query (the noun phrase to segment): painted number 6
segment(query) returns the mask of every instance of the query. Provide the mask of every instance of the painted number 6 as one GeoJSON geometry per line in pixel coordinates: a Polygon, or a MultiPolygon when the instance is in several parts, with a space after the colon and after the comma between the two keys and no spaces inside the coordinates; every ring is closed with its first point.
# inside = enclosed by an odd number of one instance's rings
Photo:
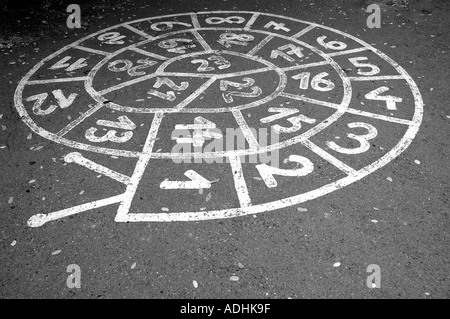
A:
{"type": "Polygon", "coordinates": [[[317,42],[322,46],[327,49],[336,50],[343,50],[348,47],[347,46],[345,43],[338,41],[334,41],[324,42],[324,40],[328,37],[324,35],[317,38],[317,42]]]}

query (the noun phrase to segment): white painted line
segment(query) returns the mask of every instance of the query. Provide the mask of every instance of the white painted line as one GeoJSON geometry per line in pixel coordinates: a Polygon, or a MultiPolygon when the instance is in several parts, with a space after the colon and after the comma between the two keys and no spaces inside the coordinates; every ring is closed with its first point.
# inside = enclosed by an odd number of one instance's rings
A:
{"type": "Polygon", "coordinates": [[[256,69],[252,70],[237,72],[229,73],[221,75],[218,75],[217,78],[221,79],[225,78],[242,76],[247,75],[253,74],[260,73],[273,70],[276,71],[271,67],[266,67],[264,68],[256,69]]]}
{"type": "Polygon", "coordinates": [[[128,220],[127,216],[133,199],[140,181],[149,162],[158,131],[164,115],[163,113],[155,113],[149,132],[142,151],[142,154],[139,158],[132,176],[131,177],[124,194],[123,200],[120,204],[114,221],[121,222],[128,220]]]}
{"type": "Polygon", "coordinates": [[[106,167],[96,163],[84,157],[78,152],[74,152],[67,154],[64,158],[65,162],[70,163],[75,163],[82,166],[101,174],[111,178],[124,184],[128,184],[130,181],[130,177],[120,173],[112,170],[106,167]]]}
{"type": "Polygon", "coordinates": [[[41,84],[54,83],[73,82],[80,81],[84,81],[88,79],[88,77],[74,77],[70,78],[59,78],[53,79],[35,80],[31,80],[26,83],[29,85],[41,84]]]}
{"type": "Polygon", "coordinates": [[[245,179],[243,175],[242,167],[240,158],[237,156],[229,156],[230,163],[233,175],[234,182],[236,191],[240,204],[242,208],[251,206],[251,200],[248,191],[247,185],[245,179]]]}
{"type": "Polygon", "coordinates": [[[199,78],[214,77],[218,78],[221,76],[219,75],[207,73],[191,73],[173,72],[162,72],[158,75],[162,76],[166,76],[185,77],[195,77],[199,78]]]}
{"type": "Polygon", "coordinates": [[[298,38],[310,31],[316,27],[315,25],[309,25],[309,26],[300,31],[292,36],[292,38],[298,38]]]}
{"type": "Polygon", "coordinates": [[[144,55],[155,58],[161,60],[168,60],[169,58],[163,56],[150,52],[144,50],[136,47],[130,47],[128,49],[144,55]]]}
{"type": "Polygon", "coordinates": [[[123,24],[122,26],[137,34],[142,36],[143,37],[147,39],[152,40],[155,38],[151,36],[143,31],[136,28],[128,24],[123,24]]]}
{"type": "Polygon", "coordinates": [[[211,78],[203,84],[195,91],[189,96],[175,107],[175,109],[180,110],[182,109],[190,103],[206,90],[206,89],[216,81],[216,77],[213,77],[211,78]]]}
{"type": "Polygon", "coordinates": [[[356,171],[327,152],[310,141],[308,140],[303,140],[302,144],[321,157],[335,166],[343,172],[350,176],[354,176],[356,175],[356,171]]]}
{"type": "Polygon", "coordinates": [[[274,35],[268,35],[257,45],[251,50],[247,53],[247,54],[251,56],[256,54],[256,52],[257,52],[266,44],[273,38],[274,38],[274,35]]]}
{"type": "Polygon", "coordinates": [[[129,81],[124,82],[106,89],[99,91],[99,94],[104,95],[111,92],[118,90],[123,88],[140,82],[145,81],[152,78],[156,77],[160,74],[152,73],[129,81]]]}
{"type": "Polygon", "coordinates": [[[309,98],[302,96],[295,95],[287,93],[281,93],[280,96],[285,97],[296,100],[303,101],[311,103],[318,105],[326,106],[330,108],[337,109],[341,107],[341,105],[324,101],[317,100],[315,99],[309,98]]]}
{"type": "Polygon", "coordinates": [[[412,125],[415,123],[412,121],[398,118],[386,116],[374,113],[364,111],[351,108],[349,108],[345,111],[348,113],[354,114],[377,119],[390,122],[402,124],[407,125],[412,125]]]}
{"type": "Polygon", "coordinates": [[[294,162],[297,163],[297,168],[287,169],[283,169],[276,167],[270,166],[264,163],[256,165],[258,172],[268,188],[272,188],[277,187],[278,184],[274,176],[275,175],[290,177],[298,177],[305,176],[313,172],[314,168],[314,164],[307,158],[299,155],[292,154],[286,159],[290,162],[294,162]],[[299,169],[298,164],[302,165],[299,169]]]}
{"type": "Polygon", "coordinates": [[[34,215],[29,219],[27,223],[29,227],[38,227],[50,221],[56,220],[61,218],[70,216],[78,213],[113,204],[118,203],[122,200],[124,195],[120,194],[115,196],[83,204],[69,208],[47,214],[38,214],[34,215]]]}
{"type": "Polygon", "coordinates": [[[330,64],[328,61],[320,61],[318,62],[310,63],[306,64],[296,65],[294,66],[281,68],[284,72],[294,70],[300,69],[313,67],[325,65],[330,64]]]}
{"type": "Polygon", "coordinates": [[[211,187],[211,182],[193,170],[188,170],[183,174],[191,180],[189,181],[170,181],[166,180],[160,183],[160,189],[207,189],[211,187]]]}
{"type": "Polygon", "coordinates": [[[198,32],[199,31],[193,30],[192,33],[198,41],[201,44],[205,51],[209,52],[212,51],[211,47],[209,45],[205,40],[198,32]]]}
{"type": "Polygon", "coordinates": [[[333,56],[337,56],[349,54],[355,53],[368,50],[370,49],[366,47],[359,47],[361,48],[357,48],[349,50],[341,51],[337,52],[327,53],[327,55],[331,57],[333,56]]]}
{"type": "Polygon", "coordinates": [[[59,138],[63,136],[69,132],[75,127],[78,125],[88,117],[93,114],[101,108],[103,107],[103,104],[97,104],[81,115],[76,119],[70,123],[56,134],[59,138]]]}
{"type": "Polygon", "coordinates": [[[260,146],[256,138],[250,129],[241,111],[237,110],[233,110],[232,112],[235,118],[235,119],[239,126],[244,136],[249,144],[250,149],[260,149],[260,146]]]}
{"type": "Polygon", "coordinates": [[[111,56],[112,54],[105,51],[100,50],[87,47],[86,47],[79,45],[75,45],[77,46],[73,46],[73,48],[81,50],[88,52],[97,54],[107,56],[111,56]]]}
{"type": "Polygon", "coordinates": [[[254,13],[247,23],[245,27],[244,26],[244,30],[249,30],[253,25],[257,18],[259,17],[260,13],[254,13]]]}
{"type": "Polygon", "coordinates": [[[388,80],[395,80],[399,79],[400,80],[404,80],[405,78],[401,75],[390,75],[386,76],[372,76],[354,77],[348,77],[349,80],[354,81],[369,81],[388,80]]]}
{"type": "Polygon", "coordinates": [[[193,25],[195,29],[200,29],[201,27],[198,20],[197,14],[193,13],[191,13],[190,16],[191,16],[192,24],[193,25]]]}

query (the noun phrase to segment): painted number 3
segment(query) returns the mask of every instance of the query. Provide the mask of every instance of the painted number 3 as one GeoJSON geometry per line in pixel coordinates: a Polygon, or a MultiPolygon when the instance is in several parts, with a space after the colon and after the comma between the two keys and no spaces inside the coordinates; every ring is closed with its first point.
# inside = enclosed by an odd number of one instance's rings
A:
{"type": "Polygon", "coordinates": [[[346,135],[350,138],[356,140],[360,143],[360,146],[356,148],[345,148],[338,145],[332,141],[326,142],[327,146],[337,152],[347,154],[358,154],[366,152],[370,147],[369,141],[377,136],[378,133],[376,128],[372,125],[367,123],[361,122],[355,122],[350,124],[349,122],[348,127],[352,128],[356,128],[360,127],[366,129],[369,133],[362,135],[356,135],[351,133],[346,135]]]}

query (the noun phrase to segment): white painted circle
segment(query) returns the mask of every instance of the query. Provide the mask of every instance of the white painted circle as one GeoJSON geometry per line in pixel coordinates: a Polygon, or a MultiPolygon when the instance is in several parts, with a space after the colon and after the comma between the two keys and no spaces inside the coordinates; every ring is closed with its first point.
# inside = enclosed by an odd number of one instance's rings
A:
{"type": "MultiPolygon", "coordinates": [[[[97,32],[61,49],[43,60],[30,70],[20,82],[15,93],[15,106],[24,122],[36,133],[49,140],[77,149],[112,155],[151,160],[185,158],[236,158],[240,156],[264,153],[288,148],[294,145],[303,145],[344,172],[346,176],[313,190],[285,198],[258,204],[245,203],[236,208],[186,212],[133,214],[123,205],[116,217],[116,221],[152,221],[201,220],[232,217],[263,212],[290,206],[316,198],[355,182],[391,161],[408,147],[418,131],[423,116],[423,102],[416,84],[403,68],[377,49],[358,38],[329,27],[278,15],[244,11],[217,11],[167,15],[142,19],[121,24],[97,32]],[[228,113],[239,114],[247,110],[260,108],[280,97],[336,109],[333,114],[318,123],[307,117],[296,118],[297,124],[300,120],[315,124],[297,135],[277,143],[255,148],[215,152],[174,154],[170,152],[162,152],[103,147],[98,140],[82,141],[65,138],[65,134],[79,125],[92,114],[105,106],[119,116],[138,113],[154,115],[154,121],[162,121],[165,114],[179,113],[206,116],[210,114],[228,113]],[[148,91],[158,98],[171,102],[176,100],[176,94],[186,89],[181,77],[207,78],[209,86],[217,81],[230,81],[237,87],[235,95],[253,100],[237,103],[230,97],[227,86],[221,93],[226,103],[235,105],[198,108],[177,104],[166,107],[138,107],[135,102],[126,105],[109,102],[105,96],[114,89],[118,91],[149,79],[158,79],[148,91]],[[381,132],[374,126],[363,121],[349,123],[348,128],[367,129],[368,135],[349,133],[349,137],[359,142],[361,146],[350,149],[328,140],[326,151],[309,140],[324,131],[346,114],[351,114],[387,122],[408,128],[397,144],[379,158],[362,168],[354,169],[329,154],[358,154],[366,152],[371,146],[369,141],[381,132]],[[57,104],[43,106],[52,93],[60,108],[69,108],[72,102],[68,93],[55,89],[59,83],[82,83],[85,91],[95,100],[96,105],[59,131],[53,132],[38,125],[36,120],[59,110],[57,104]],[[123,74],[134,65],[121,55],[131,52],[148,55],[150,60],[157,59],[158,67],[153,73],[142,75],[102,90],[94,88],[94,82],[98,74],[107,70],[123,74]],[[356,100],[353,86],[357,83],[375,83],[372,91],[365,94],[365,100],[378,101],[377,107],[388,107],[390,114],[364,111],[354,104],[356,100]],[[396,105],[408,98],[389,95],[389,81],[402,81],[408,89],[412,102],[407,105],[414,114],[409,118],[395,117],[396,105]],[[271,92],[262,94],[259,86],[248,80],[244,87],[235,79],[246,75],[250,77],[259,72],[269,74],[279,81],[271,92]],[[218,60],[217,56],[224,58],[237,59],[261,65],[255,69],[227,73],[217,67],[227,65],[222,61],[212,66],[218,60]],[[203,65],[205,70],[214,70],[219,73],[189,73],[165,71],[177,62],[191,65],[193,61],[203,65]],[[329,103],[325,98],[318,100],[298,93],[314,91],[318,94],[335,94],[335,89],[341,91],[342,97],[340,103],[329,103]],[[86,62],[82,53],[101,56],[85,76],[73,76],[86,62]],[[26,88],[51,85],[51,91],[33,95],[23,95],[26,88]],[[65,75],[57,74],[56,78],[42,79],[35,77],[44,70],[65,70],[65,75]],[[97,41],[118,45],[117,50],[103,51],[88,44],[97,41]],[[300,90],[295,94],[286,92],[287,86],[294,78],[300,90]],[[301,52],[307,52],[321,61],[313,63],[298,62],[306,56],[301,52]],[[304,72],[320,66],[329,66],[334,71],[317,73],[304,72]],[[118,29],[142,38],[128,44],[126,36],[122,36],[118,29]],[[166,50],[168,57],[148,50],[147,45],[166,50]],[[338,59],[345,59],[352,64],[352,68],[345,68],[338,63],[338,59]],[[203,37],[202,32],[216,36],[217,41],[213,43],[203,37]],[[172,90],[154,92],[164,85],[168,85],[172,90]],[[327,80],[327,76],[338,76],[339,83],[327,80]],[[140,23],[150,23],[146,31],[139,29],[140,23]],[[366,56],[377,57],[382,65],[373,62],[366,56]],[[219,50],[211,48],[218,42],[225,47],[219,50]],[[385,74],[379,68],[392,68],[392,73],[385,74]],[[164,76],[178,79],[177,83],[164,80],[164,76]],[[272,43],[277,41],[281,44],[266,52],[272,43]],[[248,52],[239,52],[239,47],[250,46],[248,52]],[[247,39],[259,39],[251,47],[247,39]],[[198,51],[188,52],[194,42],[198,51]],[[313,41],[306,37],[318,31],[313,41]],[[261,57],[259,52],[271,53],[269,57],[261,57]],[[286,74],[293,70],[299,70],[298,74],[286,74]],[[345,73],[358,71],[351,77],[345,73]],[[253,91],[243,93],[247,87],[253,91]],[[68,56],[74,52],[80,56],[68,56]],[[173,31],[178,25],[181,29],[173,31]]],[[[208,90],[208,86],[201,85],[184,104],[190,103],[208,90]]],[[[144,62],[130,75],[141,74],[144,63],[150,68],[150,61],[144,62]]],[[[277,174],[293,175],[293,170],[281,169],[277,174]]],[[[292,154],[290,158],[299,160],[301,156],[292,154]]],[[[133,126],[124,120],[123,125],[133,126]]],[[[269,186],[270,177],[264,180],[269,186]]],[[[129,138],[122,134],[119,139],[129,138]]],[[[241,166],[234,161],[235,168],[241,166]]],[[[241,186],[236,183],[238,193],[241,186]]]]}

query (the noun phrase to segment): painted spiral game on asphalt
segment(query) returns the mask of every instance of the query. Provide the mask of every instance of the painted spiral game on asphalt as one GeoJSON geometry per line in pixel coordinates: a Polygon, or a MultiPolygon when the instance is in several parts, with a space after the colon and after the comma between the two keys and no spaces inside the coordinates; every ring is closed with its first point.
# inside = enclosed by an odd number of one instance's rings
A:
{"type": "Polygon", "coordinates": [[[71,148],[64,158],[66,171],[75,165],[113,180],[123,186],[123,193],[55,211],[35,214],[28,221],[28,226],[37,227],[50,221],[109,205],[117,208],[115,222],[193,221],[226,218],[271,211],[309,201],[349,185],[390,162],[410,145],[420,126],[423,112],[423,103],[417,86],[403,68],[377,49],[355,37],[332,28],[283,16],[255,12],[233,11],[214,11],[150,17],[110,27],[70,44],[41,61],[22,79],[15,93],[15,105],[22,119],[34,132],[47,139],[71,148]],[[126,174],[89,159],[95,152],[107,157],[132,159],[134,164],[132,174],[126,174]]]}

